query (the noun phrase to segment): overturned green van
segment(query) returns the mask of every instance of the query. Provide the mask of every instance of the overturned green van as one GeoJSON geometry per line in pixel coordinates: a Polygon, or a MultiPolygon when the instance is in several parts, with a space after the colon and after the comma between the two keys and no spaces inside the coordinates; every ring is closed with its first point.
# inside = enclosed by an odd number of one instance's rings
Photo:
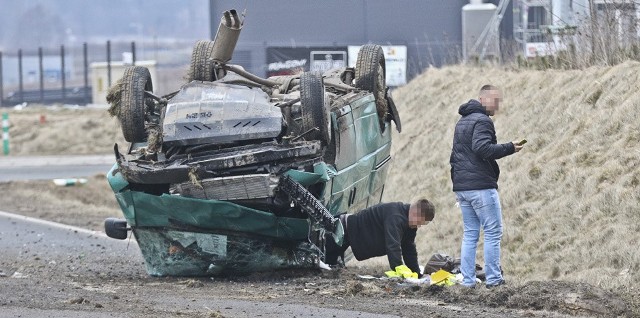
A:
{"type": "Polygon", "coordinates": [[[108,95],[112,111],[120,121],[125,139],[130,143],[125,150],[115,144],[116,163],[108,174],[108,180],[125,218],[105,220],[105,232],[112,238],[125,239],[132,233],[140,248],[149,274],[156,276],[204,276],[231,275],[288,268],[315,268],[323,266],[325,239],[343,240],[343,230],[335,215],[342,213],[353,213],[380,202],[391,159],[391,121],[401,130],[398,113],[385,83],[384,53],[379,45],[364,45],[359,52],[356,67],[330,70],[324,73],[306,72],[296,75],[261,78],[247,72],[239,65],[229,64],[242,24],[235,10],[224,13],[215,41],[197,41],[193,51],[188,80],[178,91],[162,96],[155,95],[148,70],[139,66],[130,66],[108,95]]]}

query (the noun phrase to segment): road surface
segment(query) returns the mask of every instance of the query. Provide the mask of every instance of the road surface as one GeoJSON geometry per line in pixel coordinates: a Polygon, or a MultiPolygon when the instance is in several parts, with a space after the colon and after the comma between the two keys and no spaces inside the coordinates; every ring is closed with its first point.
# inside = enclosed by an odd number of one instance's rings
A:
{"type": "Polygon", "coordinates": [[[87,155],[85,156],[31,156],[27,157],[17,156],[8,156],[0,157],[0,182],[23,180],[41,180],[63,178],[73,178],[88,177],[96,174],[108,172],[115,162],[115,157],[112,155],[87,155]]]}
{"type": "Polygon", "coordinates": [[[224,292],[225,286],[216,286],[216,282],[210,282],[198,288],[185,288],[185,279],[149,277],[144,271],[143,259],[134,240],[121,241],[108,238],[102,233],[8,213],[0,211],[0,304],[0,317],[128,317],[160,316],[215,317],[399,317],[395,315],[376,314],[347,309],[322,308],[313,305],[260,300],[240,294],[233,295],[224,292]],[[221,316],[211,315],[218,312],[221,316]]]}

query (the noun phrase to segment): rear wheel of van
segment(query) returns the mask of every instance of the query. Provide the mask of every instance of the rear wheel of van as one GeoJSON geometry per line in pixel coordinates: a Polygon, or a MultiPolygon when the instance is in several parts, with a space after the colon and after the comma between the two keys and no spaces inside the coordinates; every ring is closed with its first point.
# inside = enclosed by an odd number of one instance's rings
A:
{"type": "Polygon", "coordinates": [[[380,45],[368,44],[361,47],[358,54],[355,72],[355,86],[360,89],[366,90],[374,94],[375,98],[377,111],[381,124],[386,117],[387,109],[387,102],[385,97],[386,89],[386,85],[385,81],[386,71],[385,61],[383,49],[380,45]]]}
{"type": "Polygon", "coordinates": [[[330,107],[329,102],[325,97],[325,90],[321,73],[319,72],[304,72],[300,78],[301,102],[301,112],[303,133],[308,133],[305,135],[306,139],[320,140],[326,145],[330,143],[331,139],[331,128],[330,107]]]}
{"type": "Polygon", "coordinates": [[[193,49],[188,77],[188,83],[194,80],[201,81],[214,81],[214,62],[212,58],[213,54],[214,42],[207,40],[201,40],[196,43],[193,49]]]}
{"type": "Polygon", "coordinates": [[[147,68],[139,66],[126,67],[121,83],[121,100],[120,121],[123,134],[126,141],[131,142],[141,142],[146,141],[147,137],[145,126],[145,119],[148,111],[153,105],[153,99],[145,96],[145,91],[153,92],[153,87],[150,73],[147,68]]]}

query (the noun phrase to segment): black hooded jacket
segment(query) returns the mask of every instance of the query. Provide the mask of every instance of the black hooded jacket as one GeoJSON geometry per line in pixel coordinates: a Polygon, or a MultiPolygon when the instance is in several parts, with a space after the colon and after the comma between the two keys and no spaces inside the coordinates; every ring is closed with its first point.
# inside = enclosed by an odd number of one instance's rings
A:
{"type": "Polygon", "coordinates": [[[458,113],[463,116],[456,125],[450,159],[451,169],[451,176],[453,184],[453,191],[460,191],[490,189],[497,189],[500,170],[496,160],[514,153],[515,148],[512,142],[498,145],[493,122],[489,117],[480,102],[476,100],[472,100],[460,106],[458,113]]]}

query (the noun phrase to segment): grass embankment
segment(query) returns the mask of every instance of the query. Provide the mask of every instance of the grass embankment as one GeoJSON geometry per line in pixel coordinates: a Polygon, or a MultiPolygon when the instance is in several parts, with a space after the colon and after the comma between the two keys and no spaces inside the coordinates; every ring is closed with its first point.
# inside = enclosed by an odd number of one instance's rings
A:
{"type": "Polygon", "coordinates": [[[122,136],[121,129],[116,119],[109,116],[105,108],[74,108],[29,106],[24,109],[18,110],[10,108],[0,110],[9,114],[10,132],[10,156],[37,155],[71,155],[94,154],[113,154],[113,143],[118,143],[123,151],[127,144],[122,136]]]}
{"type": "Polygon", "coordinates": [[[500,112],[494,118],[499,143],[526,138],[529,142],[521,152],[499,160],[502,172],[499,183],[505,228],[503,240],[503,267],[509,280],[534,280],[557,279],[586,282],[610,288],[621,286],[631,289],[636,288],[640,279],[640,254],[637,249],[640,234],[640,132],[639,128],[640,96],[639,84],[640,62],[628,62],[612,67],[595,67],[583,70],[563,71],[522,71],[497,68],[476,68],[457,66],[429,70],[393,93],[402,118],[403,132],[394,136],[392,151],[394,160],[385,191],[384,201],[409,201],[414,195],[423,194],[432,199],[437,209],[435,222],[420,230],[417,243],[422,263],[434,252],[443,252],[458,257],[462,232],[461,215],[451,188],[449,159],[458,106],[471,98],[477,98],[479,88],[484,84],[491,83],[500,87],[504,97],[500,112]]]}

